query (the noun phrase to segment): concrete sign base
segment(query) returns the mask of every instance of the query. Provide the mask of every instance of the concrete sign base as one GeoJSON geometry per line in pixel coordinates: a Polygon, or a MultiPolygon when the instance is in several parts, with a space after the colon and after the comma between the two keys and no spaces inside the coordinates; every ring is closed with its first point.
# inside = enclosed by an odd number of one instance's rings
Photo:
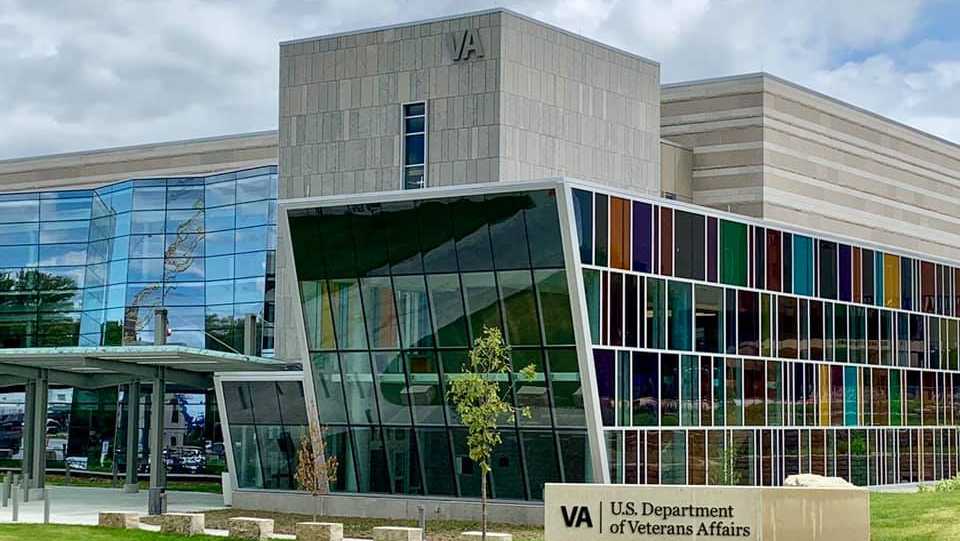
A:
{"type": "Polygon", "coordinates": [[[845,488],[690,486],[596,485],[582,484],[547,484],[545,488],[544,519],[546,541],[615,541],[636,540],[683,541],[714,538],[776,541],[869,541],[869,492],[857,487],[845,488]]]}

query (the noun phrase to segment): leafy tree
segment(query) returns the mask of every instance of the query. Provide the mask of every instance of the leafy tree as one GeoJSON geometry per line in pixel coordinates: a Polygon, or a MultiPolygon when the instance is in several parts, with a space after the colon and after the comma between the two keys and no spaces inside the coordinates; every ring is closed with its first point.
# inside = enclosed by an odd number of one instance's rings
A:
{"type": "Polygon", "coordinates": [[[314,499],[313,521],[317,522],[319,501],[318,496],[329,493],[329,485],[337,480],[338,458],[326,455],[325,428],[316,429],[311,425],[301,438],[297,459],[297,470],[295,474],[295,479],[301,489],[310,492],[314,499]]]}
{"type": "MultiPolygon", "coordinates": [[[[468,431],[467,444],[470,459],[478,465],[481,475],[481,526],[482,540],[486,541],[487,525],[487,476],[491,470],[490,461],[493,452],[502,442],[498,424],[502,420],[507,420],[518,414],[530,417],[529,407],[515,408],[509,398],[510,387],[500,383],[509,380],[513,374],[510,349],[504,342],[500,329],[485,326],[480,337],[476,339],[461,373],[452,380],[448,394],[462,423],[466,426],[468,431]]],[[[534,378],[535,366],[531,364],[519,371],[518,375],[528,381],[534,378]]]]}

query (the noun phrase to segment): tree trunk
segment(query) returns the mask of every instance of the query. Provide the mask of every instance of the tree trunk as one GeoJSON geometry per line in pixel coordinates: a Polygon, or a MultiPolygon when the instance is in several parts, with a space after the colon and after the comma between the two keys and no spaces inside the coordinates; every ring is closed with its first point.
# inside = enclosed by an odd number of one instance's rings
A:
{"type": "Polygon", "coordinates": [[[481,488],[481,541],[486,541],[487,525],[487,491],[486,487],[487,483],[487,473],[482,467],[481,488]]]}

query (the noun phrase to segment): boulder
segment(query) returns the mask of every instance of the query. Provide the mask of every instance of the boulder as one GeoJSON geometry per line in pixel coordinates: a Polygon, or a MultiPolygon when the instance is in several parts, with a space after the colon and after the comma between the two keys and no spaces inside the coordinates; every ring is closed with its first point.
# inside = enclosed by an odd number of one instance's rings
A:
{"type": "Polygon", "coordinates": [[[102,527],[126,529],[139,529],[140,521],[140,517],[139,513],[131,512],[100,512],[98,515],[98,525],[102,527]]]}
{"type": "Polygon", "coordinates": [[[373,530],[373,541],[422,541],[423,537],[423,532],[421,528],[407,527],[375,527],[373,530]]]}
{"type": "Polygon", "coordinates": [[[856,486],[839,477],[829,477],[812,474],[797,474],[788,476],[784,481],[783,485],[790,487],[830,488],[851,488],[856,486]]]}
{"type": "Polygon", "coordinates": [[[265,518],[234,517],[228,520],[228,525],[229,537],[233,538],[256,541],[264,541],[270,539],[274,530],[274,520],[265,518]]]}
{"type": "Polygon", "coordinates": [[[295,525],[295,533],[297,541],[343,541],[343,525],[339,523],[307,522],[300,522],[295,525]]]}
{"type": "Polygon", "coordinates": [[[166,513],[160,516],[160,520],[161,532],[187,536],[203,534],[205,529],[205,515],[197,513],[166,513]]]}

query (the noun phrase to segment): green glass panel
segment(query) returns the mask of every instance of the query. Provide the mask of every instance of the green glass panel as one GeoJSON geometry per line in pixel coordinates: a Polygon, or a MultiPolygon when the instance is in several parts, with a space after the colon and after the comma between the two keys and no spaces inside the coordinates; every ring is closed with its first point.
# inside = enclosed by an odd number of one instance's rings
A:
{"type": "Polygon", "coordinates": [[[358,479],[358,492],[391,493],[390,483],[391,475],[388,467],[387,454],[383,437],[379,427],[368,428],[364,427],[354,427],[352,431],[354,443],[354,451],[356,456],[355,467],[358,479]]]}
{"type": "Polygon", "coordinates": [[[430,302],[430,308],[436,330],[438,347],[464,347],[469,344],[466,320],[459,276],[455,274],[439,274],[437,275],[427,275],[427,280],[430,302]]]}
{"type": "Polygon", "coordinates": [[[564,263],[556,195],[553,190],[528,193],[528,199],[533,203],[525,211],[526,228],[529,241],[531,262],[534,268],[555,267],[562,267],[564,263]]]}
{"type": "Polygon", "coordinates": [[[666,287],[663,279],[648,278],[646,289],[647,297],[646,301],[647,347],[654,349],[664,349],[666,346],[666,308],[665,304],[666,300],[666,287]]]}
{"type": "MultiPolygon", "coordinates": [[[[396,303],[400,326],[400,335],[404,349],[433,347],[433,336],[425,281],[423,276],[399,276],[394,278],[394,287],[396,298],[396,303]]],[[[371,317],[368,312],[367,317],[371,317]]]]}
{"type": "Polygon", "coordinates": [[[543,358],[540,350],[514,349],[512,353],[512,363],[514,371],[518,372],[529,365],[534,366],[534,377],[531,381],[520,377],[513,377],[513,390],[517,408],[528,408],[530,416],[518,416],[520,426],[551,426],[550,404],[543,358]]]}
{"type": "Polygon", "coordinates": [[[391,487],[395,494],[420,495],[425,494],[425,488],[420,474],[421,470],[421,460],[419,454],[418,443],[414,432],[411,428],[401,427],[392,428],[384,427],[383,431],[386,444],[387,456],[390,462],[391,478],[391,487]]]}
{"type": "Polygon", "coordinates": [[[726,379],[725,358],[715,358],[713,362],[712,381],[713,393],[713,422],[714,426],[724,426],[726,422],[725,407],[726,403],[725,398],[726,379]]]}
{"type": "Polygon", "coordinates": [[[345,404],[342,383],[342,379],[337,354],[333,352],[313,354],[311,358],[315,392],[320,421],[325,424],[346,422],[345,404]]]}
{"type": "Polygon", "coordinates": [[[356,279],[331,279],[329,283],[331,306],[337,339],[337,345],[340,350],[357,349],[366,349],[367,345],[360,294],[360,289],[356,279]]]}
{"type": "Polygon", "coordinates": [[[858,423],[857,415],[858,397],[858,380],[857,367],[849,366],[844,367],[844,421],[846,426],[856,426],[858,423]]]}
{"type": "Polygon", "coordinates": [[[448,200],[427,200],[419,203],[417,210],[420,226],[420,240],[424,269],[428,273],[438,272],[443,273],[457,272],[457,263],[454,224],[449,209],[450,204],[448,200]]]}
{"type": "MultiPolygon", "coordinates": [[[[410,404],[413,398],[411,394],[411,387],[407,384],[403,358],[399,352],[373,352],[373,362],[375,367],[376,387],[377,396],[380,407],[381,419],[383,424],[405,425],[411,422],[410,404]]],[[[346,374],[348,357],[343,356],[345,374],[346,374]]],[[[351,422],[357,423],[355,416],[351,412],[351,422]]],[[[375,407],[372,398],[370,408],[375,407]]]]}
{"type": "MultiPolygon", "coordinates": [[[[463,367],[468,357],[467,351],[463,350],[446,350],[439,352],[444,378],[444,388],[450,388],[452,381],[463,375],[463,367]]],[[[460,420],[456,413],[455,408],[449,398],[445,396],[447,404],[447,416],[448,424],[454,425],[461,424],[460,420]]]]}
{"type": "Polygon", "coordinates": [[[569,292],[566,279],[566,273],[562,270],[534,270],[534,276],[541,312],[541,316],[546,345],[566,345],[575,343],[571,312],[569,292]]]}
{"type": "Polygon", "coordinates": [[[572,427],[585,427],[585,418],[583,400],[577,354],[574,349],[550,349],[547,353],[549,365],[552,396],[554,407],[555,422],[557,426],[572,427]]]}
{"type": "Polygon", "coordinates": [[[365,319],[370,347],[376,349],[399,349],[399,340],[397,326],[397,314],[391,282],[389,277],[361,278],[361,287],[363,296],[365,319]]]}
{"type": "Polygon", "coordinates": [[[424,476],[428,495],[435,495],[456,496],[456,488],[453,477],[454,471],[451,461],[451,455],[449,435],[445,428],[431,428],[421,429],[417,428],[417,433],[424,464],[424,476]]]}
{"type": "Polygon", "coordinates": [[[472,340],[481,336],[483,327],[501,327],[498,300],[498,295],[493,273],[487,272],[480,273],[466,273],[462,275],[462,279],[466,309],[472,340]]]}
{"type": "Polygon", "coordinates": [[[522,431],[523,446],[526,457],[526,467],[529,486],[530,499],[543,500],[543,488],[545,483],[561,482],[557,450],[554,435],[547,431],[522,431]]]}
{"type": "Polygon", "coordinates": [[[669,334],[669,349],[692,351],[692,323],[693,319],[692,306],[692,287],[690,283],[669,281],[668,286],[669,334]]]}
{"type": "Polygon", "coordinates": [[[743,425],[743,408],[742,391],[743,387],[742,380],[743,375],[742,360],[729,358],[725,359],[726,365],[725,391],[726,415],[726,425],[731,426],[739,426],[743,425]]]}
{"type": "Polygon", "coordinates": [[[802,295],[813,295],[813,241],[810,237],[799,235],[794,235],[793,240],[793,266],[794,293],[802,295]]]}
{"type": "Polygon", "coordinates": [[[583,269],[583,276],[586,302],[591,334],[591,344],[600,345],[600,272],[595,270],[587,269],[583,269]]]}
{"type": "Polygon", "coordinates": [[[783,424],[782,416],[783,394],[783,367],[780,362],[772,361],[767,361],[767,384],[766,388],[767,402],[767,424],[771,426],[780,426],[783,424]]]}
{"type": "Polygon", "coordinates": [[[340,359],[344,378],[344,387],[346,398],[346,404],[350,422],[356,424],[374,424],[380,421],[370,363],[369,352],[352,352],[350,353],[341,353],[340,359]]]}
{"type": "Polygon", "coordinates": [[[667,485],[686,483],[686,431],[661,431],[661,483],[667,485]]]}
{"type": "Polygon", "coordinates": [[[409,385],[401,391],[413,408],[414,420],[418,426],[427,425],[442,425],[444,421],[444,401],[443,390],[440,383],[439,364],[434,351],[416,351],[405,353],[409,385]]]}
{"type": "Polygon", "coordinates": [[[902,423],[902,404],[901,381],[901,374],[899,370],[890,370],[889,378],[890,408],[890,426],[900,426],[902,423]]]}
{"type": "Polygon", "coordinates": [[[530,267],[529,251],[523,209],[532,205],[529,196],[525,194],[501,194],[499,195],[488,195],[485,206],[488,213],[495,268],[500,269],[518,269],[530,267]]]}
{"type": "Polygon", "coordinates": [[[720,278],[723,284],[747,286],[747,228],[746,224],[724,220],[720,220],[721,267],[720,278]]]}
{"type": "Polygon", "coordinates": [[[630,352],[626,351],[617,351],[617,375],[618,379],[616,403],[615,407],[617,414],[617,426],[631,426],[631,403],[630,399],[631,383],[631,363],[630,352]]]}
{"type": "Polygon", "coordinates": [[[526,269],[516,271],[502,271],[497,273],[500,290],[501,301],[504,309],[506,319],[507,341],[512,346],[540,345],[539,325],[531,272],[526,269]]]}

